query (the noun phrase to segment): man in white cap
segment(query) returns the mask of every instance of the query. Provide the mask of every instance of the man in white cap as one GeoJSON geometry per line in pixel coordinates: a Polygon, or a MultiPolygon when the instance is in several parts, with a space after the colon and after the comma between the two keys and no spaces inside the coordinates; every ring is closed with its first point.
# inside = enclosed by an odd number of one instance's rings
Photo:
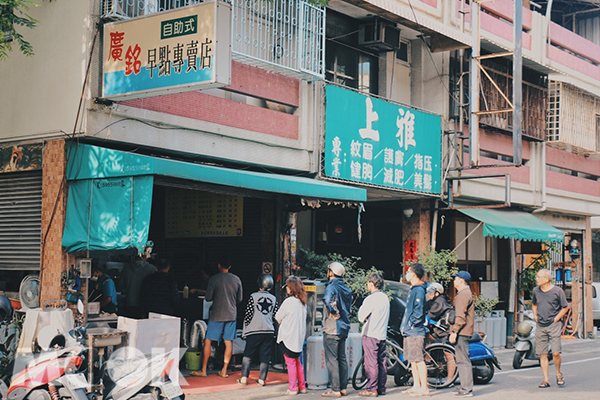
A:
{"type": "Polygon", "coordinates": [[[328,282],[325,289],[324,298],[323,343],[324,343],[325,359],[331,385],[331,388],[321,394],[324,397],[339,397],[347,395],[348,369],[348,363],[346,357],[346,341],[349,331],[350,322],[349,315],[352,302],[352,291],[344,284],[343,277],[345,274],[345,268],[340,262],[331,262],[328,266],[327,274],[328,282]]]}

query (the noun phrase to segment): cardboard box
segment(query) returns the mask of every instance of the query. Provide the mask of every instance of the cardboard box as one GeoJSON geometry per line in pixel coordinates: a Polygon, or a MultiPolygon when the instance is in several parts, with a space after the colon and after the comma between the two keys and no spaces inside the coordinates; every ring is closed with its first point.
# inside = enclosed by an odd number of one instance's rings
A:
{"type": "Polygon", "coordinates": [[[148,319],[138,320],[119,316],[118,319],[117,329],[129,331],[129,346],[135,348],[146,355],[168,352],[175,350],[172,357],[174,361],[170,376],[172,381],[178,382],[179,378],[179,359],[183,354],[179,348],[180,338],[180,318],[160,314],[150,313],[148,319]]]}

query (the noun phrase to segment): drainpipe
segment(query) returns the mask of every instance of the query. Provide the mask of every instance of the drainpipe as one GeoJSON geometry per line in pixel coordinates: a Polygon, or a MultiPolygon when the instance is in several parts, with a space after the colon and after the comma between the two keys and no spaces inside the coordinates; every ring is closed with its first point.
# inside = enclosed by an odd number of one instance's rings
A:
{"type": "Polygon", "coordinates": [[[546,147],[545,142],[541,142],[541,156],[540,154],[541,161],[540,166],[542,174],[541,194],[542,194],[541,208],[534,210],[533,213],[540,213],[546,211],[547,205],[546,176],[547,175],[546,170],[546,147]]]}
{"type": "Polygon", "coordinates": [[[434,209],[433,220],[430,245],[434,251],[436,247],[437,235],[437,228],[438,210],[439,200],[435,201],[434,209]]]}

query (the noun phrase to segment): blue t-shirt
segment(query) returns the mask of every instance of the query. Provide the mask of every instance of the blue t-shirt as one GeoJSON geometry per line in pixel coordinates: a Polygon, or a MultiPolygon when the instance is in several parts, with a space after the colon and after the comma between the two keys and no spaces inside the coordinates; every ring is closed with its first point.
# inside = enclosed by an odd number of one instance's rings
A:
{"type": "Polygon", "coordinates": [[[99,285],[101,285],[102,294],[102,298],[111,297],[111,302],[116,308],[117,304],[117,293],[115,285],[113,280],[107,275],[103,274],[99,279],[99,285]]]}

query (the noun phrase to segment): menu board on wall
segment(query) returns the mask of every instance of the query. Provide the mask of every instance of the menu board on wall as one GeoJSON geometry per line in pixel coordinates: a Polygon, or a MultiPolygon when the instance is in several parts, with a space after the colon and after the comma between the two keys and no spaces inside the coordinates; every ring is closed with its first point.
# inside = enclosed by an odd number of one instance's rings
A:
{"type": "Polygon", "coordinates": [[[165,238],[202,237],[237,237],[243,235],[243,196],[237,196],[174,188],[167,188],[166,193],[165,222],[165,238]]]}

